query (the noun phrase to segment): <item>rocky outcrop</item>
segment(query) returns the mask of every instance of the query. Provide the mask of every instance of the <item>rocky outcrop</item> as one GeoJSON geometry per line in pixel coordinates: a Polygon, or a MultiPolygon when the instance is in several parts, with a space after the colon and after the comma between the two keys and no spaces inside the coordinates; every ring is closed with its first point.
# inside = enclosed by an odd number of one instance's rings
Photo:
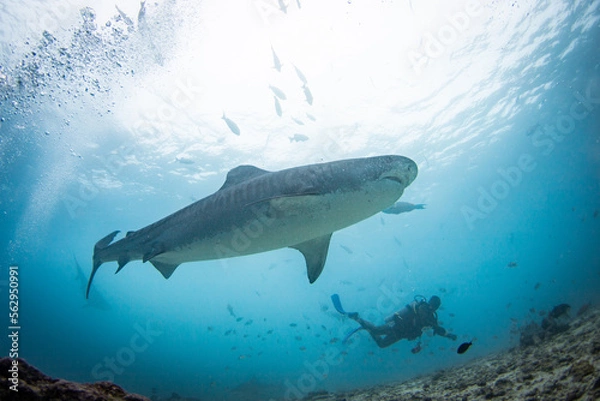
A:
{"type": "Polygon", "coordinates": [[[13,359],[3,357],[0,361],[0,379],[4,385],[0,387],[0,400],[39,401],[62,401],[66,400],[73,401],[151,401],[147,398],[139,395],[126,393],[121,387],[109,382],[102,382],[82,384],[49,377],[22,359],[18,359],[18,393],[9,388],[12,383],[8,380],[13,377],[10,371],[13,365],[13,359]]]}

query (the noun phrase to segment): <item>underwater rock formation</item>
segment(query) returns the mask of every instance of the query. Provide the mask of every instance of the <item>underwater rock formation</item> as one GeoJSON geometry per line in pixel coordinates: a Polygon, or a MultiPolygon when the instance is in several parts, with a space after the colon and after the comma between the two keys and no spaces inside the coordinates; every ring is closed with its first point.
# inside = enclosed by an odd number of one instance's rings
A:
{"type": "MultiPolygon", "coordinates": [[[[121,387],[109,382],[99,382],[82,384],[49,377],[22,359],[18,359],[18,393],[12,390],[6,385],[0,386],[0,400],[39,401],[62,401],[66,400],[73,401],[151,401],[147,398],[139,395],[126,393],[121,387]]],[[[0,379],[4,384],[10,383],[9,379],[12,375],[9,371],[12,365],[13,359],[6,357],[0,359],[0,379]]]]}
{"type": "Polygon", "coordinates": [[[323,392],[309,394],[303,399],[307,401],[418,400],[482,400],[486,399],[501,400],[581,400],[590,401],[600,399],[600,337],[597,332],[600,327],[600,309],[591,309],[574,319],[564,330],[528,346],[520,347],[472,361],[464,365],[444,370],[401,383],[356,390],[338,394],[323,392]]]}

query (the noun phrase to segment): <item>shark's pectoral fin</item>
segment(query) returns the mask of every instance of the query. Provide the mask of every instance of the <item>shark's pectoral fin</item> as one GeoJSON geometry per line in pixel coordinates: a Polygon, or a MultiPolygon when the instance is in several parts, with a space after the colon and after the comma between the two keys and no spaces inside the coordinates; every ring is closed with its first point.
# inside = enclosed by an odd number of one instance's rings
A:
{"type": "Polygon", "coordinates": [[[170,278],[174,271],[178,266],[178,265],[166,263],[155,261],[150,261],[150,262],[164,277],[166,279],[170,278]]]}
{"type": "Polygon", "coordinates": [[[144,263],[153,258],[165,252],[165,248],[164,244],[160,243],[155,243],[148,252],[144,254],[142,260],[144,263]]]}
{"type": "Polygon", "coordinates": [[[308,278],[311,284],[315,282],[323,270],[326,260],[331,237],[332,233],[298,244],[289,247],[299,250],[304,256],[306,261],[308,278]]]}

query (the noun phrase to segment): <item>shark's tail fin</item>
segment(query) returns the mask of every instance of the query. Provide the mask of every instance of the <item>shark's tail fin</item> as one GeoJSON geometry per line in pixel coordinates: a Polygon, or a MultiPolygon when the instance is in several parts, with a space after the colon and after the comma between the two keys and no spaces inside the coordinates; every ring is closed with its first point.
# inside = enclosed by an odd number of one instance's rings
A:
{"type": "Polygon", "coordinates": [[[98,269],[103,262],[98,255],[98,252],[108,246],[119,232],[120,231],[115,231],[103,238],[95,244],[94,250],[93,261],[93,268],[87,285],[86,294],[86,299],[89,298],[89,293],[91,286],[92,281],[98,269]]]}

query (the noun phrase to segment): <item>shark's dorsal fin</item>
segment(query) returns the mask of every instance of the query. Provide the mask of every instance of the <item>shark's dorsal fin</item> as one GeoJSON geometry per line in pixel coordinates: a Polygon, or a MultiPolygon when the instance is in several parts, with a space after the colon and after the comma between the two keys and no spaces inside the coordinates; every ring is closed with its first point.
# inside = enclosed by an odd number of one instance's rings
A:
{"type": "Polygon", "coordinates": [[[150,261],[151,264],[162,274],[165,279],[167,279],[172,275],[174,271],[178,266],[178,265],[171,264],[167,263],[163,263],[156,261],[150,261]]]}
{"type": "Polygon", "coordinates": [[[289,247],[299,250],[304,255],[306,263],[308,279],[311,284],[315,282],[323,270],[325,262],[327,257],[330,240],[332,233],[330,233],[323,236],[291,246],[289,247]]]}
{"type": "Polygon", "coordinates": [[[241,165],[230,170],[227,175],[226,181],[220,189],[221,190],[231,186],[236,185],[253,178],[270,172],[250,165],[241,165]]]}

